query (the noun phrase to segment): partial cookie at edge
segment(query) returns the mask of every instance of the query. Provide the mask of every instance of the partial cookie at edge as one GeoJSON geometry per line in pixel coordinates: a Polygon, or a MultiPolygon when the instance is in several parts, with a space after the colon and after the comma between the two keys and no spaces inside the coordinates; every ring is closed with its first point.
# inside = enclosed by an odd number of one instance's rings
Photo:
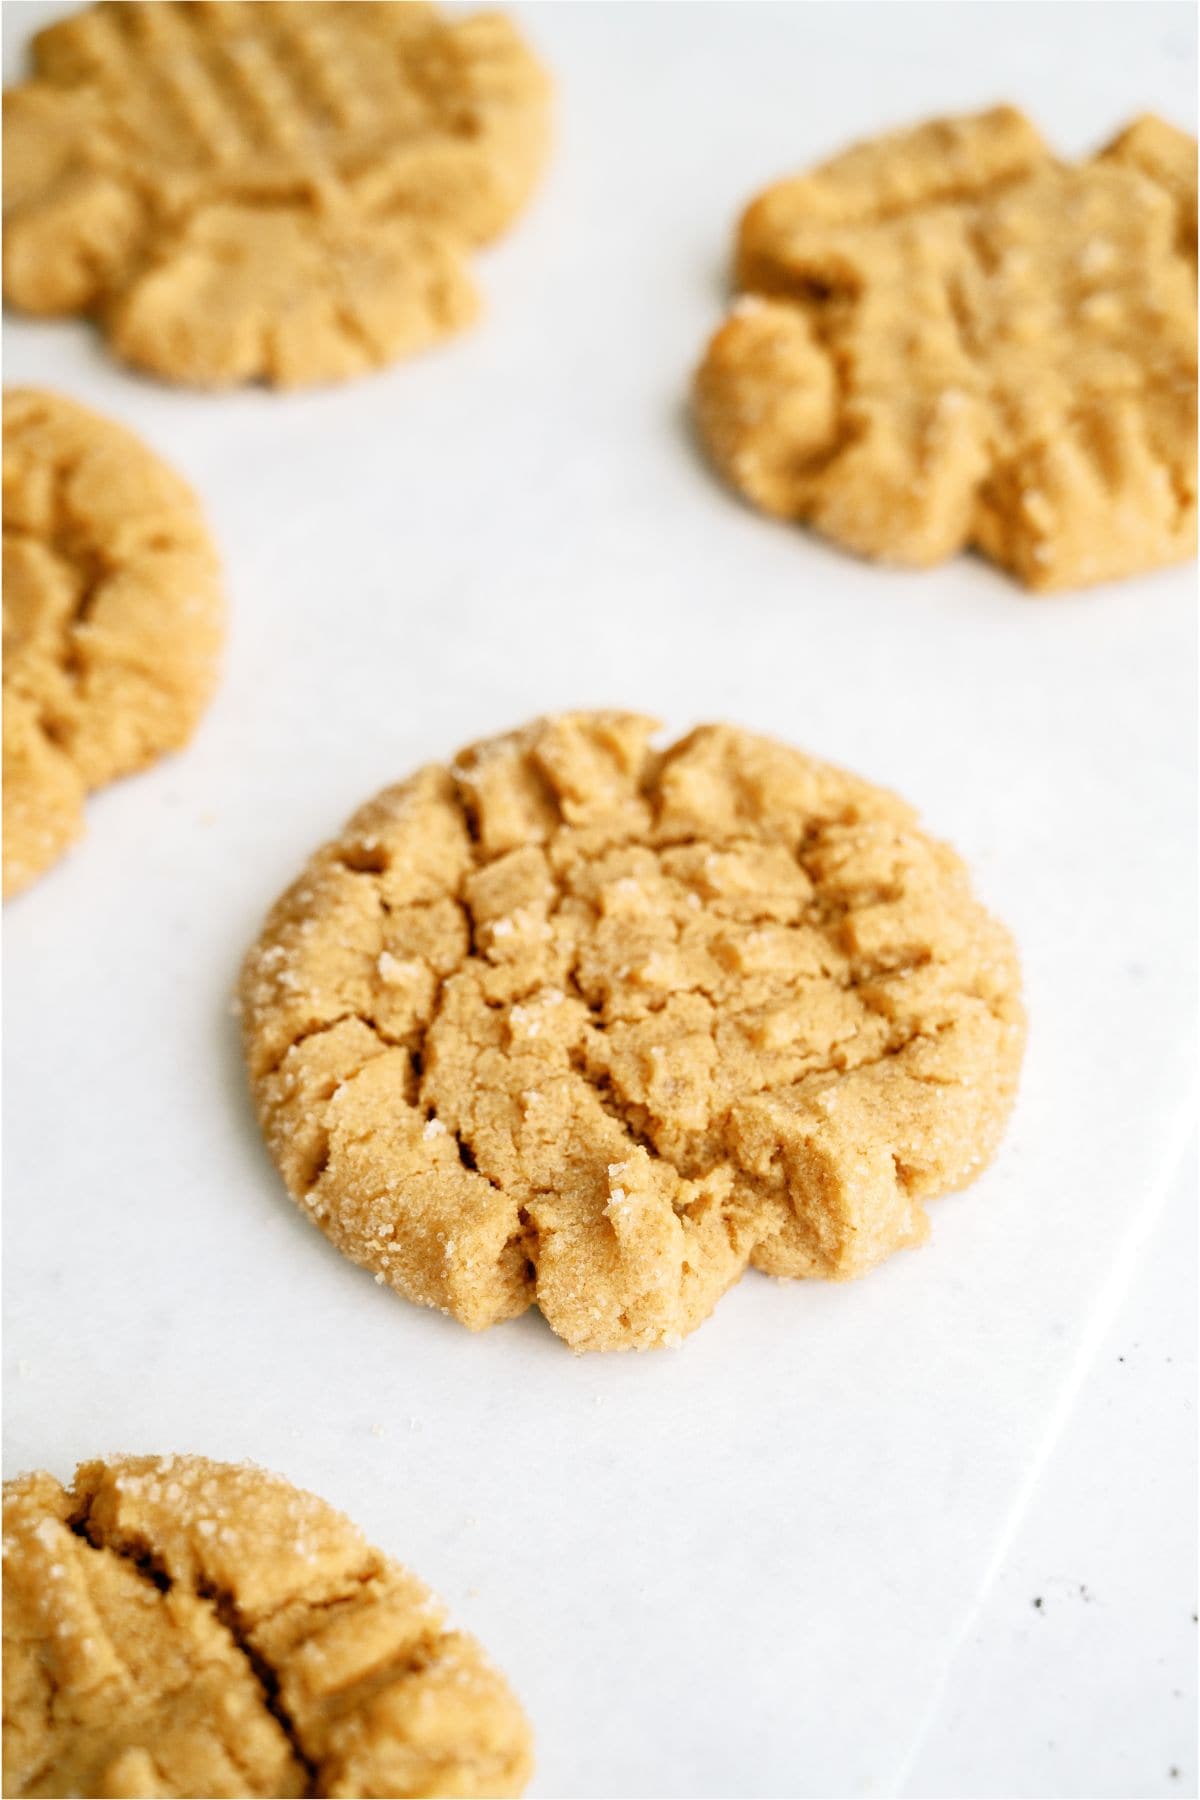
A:
{"type": "Polygon", "coordinates": [[[217,559],[197,502],[182,480],[129,432],[57,395],[19,388],[4,395],[4,892],[16,893],[49,867],[81,833],[86,793],[146,765],[188,741],[216,682],[225,610],[217,559]]]}
{"type": "Polygon", "coordinates": [[[33,314],[91,313],[121,357],[166,379],[208,387],[255,380],[286,387],[345,379],[412,353],[463,327],[476,313],[469,252],[504,231],[524,205],[542,167],[548,139],[549,82],[513,25],[500,12],[447,18],[420,4],[263,3],[252,7],[125,3],[84,8],[35,36],[33,78],[5,93],[5,296],[33,314]]]}
{"type": "Polygon", "coordinates": [[[442,1610],[418,1580],[368,1546],[351,1523],[320,1500],[261,1470],[189,1457],[128,1458],[82,1465],[69,1491],[43,1473],[4,1484],[4,1793],[16,1795],[517,1795],[531,1771],[529,1728],[508,1687],[471,1638],[446,1628],[442,1610]]]}

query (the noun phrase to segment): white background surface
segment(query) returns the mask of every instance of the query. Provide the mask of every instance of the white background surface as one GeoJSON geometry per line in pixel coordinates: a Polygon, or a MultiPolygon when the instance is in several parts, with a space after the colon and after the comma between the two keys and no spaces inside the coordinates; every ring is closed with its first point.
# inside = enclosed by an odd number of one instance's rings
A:
{"type": "MultiPolygon", "coordinates": [[[[253,1457],[322,1492],[435,1585],[511,1676],[536,1723],[539,1796],[1194,1793],[1194,1646],[1165,1599],[1191,1628],[1190,1437],[1174,1375],[1145,1363],[1133,1403],[1097,1373],[1061,1436],[1167,1193],[1192,1116],[1194,571],[1178,570],[1106,591],[1037,602],[970,559],[918,578],[867,567],[739,507],[696,459],[683,424],[685,380],[720,306],[731,221],[754,188],[856,135],[938,111],[1014,99],[1068,152],[1094,146],[1145,106],[1193,122],[1195,25],[1187,5],[551,5],[517,7],[560,84],[560,145],[546,186],[524,223],[480,264],[488,314],[475,332],[415,363],[323,394],[201,396],[150,385],[110,363],[86,326],[8,323],[6,379],[58,387],[136,427],[196,483],[226,558],[232,611],[227,676],[189,751],[92,802],[84,846],[7,912],[6,1423],[8,1471],[124,1448],[253,1457]],[[852,1287],[791,1286],[749,1276],[678,1353],[574,1360],[533,1315],[480,1338],[404,1304],[341,1259],[288,1203],[257,1139],[228,1004],[240,957],[273,896],[355,803],[420,762],[539,711],[595,702],[646,707],[676,729],[721,716],[781,735],[902,791],[961,849],[1022,947],[1032,1028],[1021,1099],[1001,1160],[971,1192],[936,1208],[932,1245],[852,1287]],[[1143,1607],[1129,1630],[1068,1632],[1068,1591],[1134,1519],[1118,1565],[1143,1607]],[[1119,1448],[1087,1423],[1090,1408],[1123,1423],[1119,1448]],[[1161,1656],[1174,1713],[1146,1673],[1161,1656]],[[1060,1497],[1044,1516],[1044,1469],[1060,1497]]],[[[1178,1203],[1145,1275],[1155,1329],[1190,1312],[1178,1203]]],[[[55,7],[6,6],[7,79],[25,35],[55,7]]]]}
{"type": "Polygon", "coordinates": [[[925,1738],[916,1748],[903,1793],[935,1800],[1023,1795],[1120,1796],[1196,1793],[1196,1330],[1196,1156],[1194,1143],[1118,1314],[1102,1345],[993,1585],[971,1624],[925,1738]]]}

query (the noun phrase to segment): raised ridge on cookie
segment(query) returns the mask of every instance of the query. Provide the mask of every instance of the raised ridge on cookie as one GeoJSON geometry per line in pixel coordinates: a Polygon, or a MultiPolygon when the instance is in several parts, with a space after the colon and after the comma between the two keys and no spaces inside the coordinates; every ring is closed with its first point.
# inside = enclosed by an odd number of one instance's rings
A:
{"type": "Polygon", "coordinates": [[[503,232],[523,206],[544,161],[548,124],[548,79],[510,22],[498,12],[450,18],[415,0],[302,1],[102,0],[36,35],[33,78],[6,92],[4,117],[4,289],[6,300],[32,314],[93,314],[121,358],[170,380],[208,386],[257,380],[286,387],[345,378],[409,354],[462,327],[477,310],[468,252],[503,232]]]}
{"type": "Polygon", "coordinates": [[[973,546],[1039,592],[1076,587],[1178,562],[1194,553],[1196,536],[1196,148],[1194,140],[1154,117],[1138,120],[1095,158],[1073,166],[1055,159],[1026,118],[1003,106],[976,116],[936,120],[855,146],[810,173],[772,186],[751,203],[739,224],[735,280],[740,295],[709,345],[694,382],[694,411],[701,437],[721,474],[761,511],[804,522],[850,551],[896,564],[926,567],[973,546]]]}
{"type": "Polygon", "coordinates": [[[258,1468],[184,1456],[114,1458],[82,1465],[69,1489],[40,1471],[4,1484],[4,1791],[5,1795],[162,1796],[507,1796],[522,1793],[532,1767],[530,1729],[512,1693],[473,1639],[446,1626],[442,1609],[419,1580],[366,1544],[357,1529],[325,1502],[258,1468]]]}
{"type": "Polygon", "coordinates": [[[16,388],[3,395],[3,447],[3,885],[6,896],[26,886],[59,857],[82,832],[86,793],[140,768],[189,740],[215,684],[224,623],[224,604],[217,558],[197,501],[182,479],[127,430],[56,394],[16,388]]]}
{"type": "Polygon", "coordinates": [[[429,766],[360,809],[276,904],[243,967],[241,998],[248,1071],[269,1148],[293,1197],[342,1251],[403,1294],[480,1329],[535,1305],[575,1350],[668,1345],[696,1327],[749,1264],[782,1276],[855,1277],[928,1233],[925,1200],[970,1183],[997,1149],[1014,1093],[1025,1033],[1013,942],[974,897],[959,858],[921,832],[910,809],[896,797],[788,747],[728,726],[703,726],[663,751],[653,747],[654,721],[629,713],[554,716],[464,751],[449,767],[429,766]]]}

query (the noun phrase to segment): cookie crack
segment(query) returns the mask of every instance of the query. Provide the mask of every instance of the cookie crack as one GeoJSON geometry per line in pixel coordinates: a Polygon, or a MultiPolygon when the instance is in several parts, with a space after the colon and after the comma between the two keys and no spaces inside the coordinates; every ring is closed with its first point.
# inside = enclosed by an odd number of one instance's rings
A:
{"type": "MultiPolygon", "coordinates": [[[[802,926],[820,931],[832,953],[811,985],[858,996],[865,1009],[889,1023],[881,1006],[862,990],[884,975],[894,976],[922,966],[929,959],[925,951],[884,967],[869,966],[840,977],[829,964],[839,959],[835,933],[860,908],[903,901],[903,883],[881,884],[869,893],[830,903],[808,861],[824,848],[828,834],[824,820],[808,825],[794,851],[797,865],[812,884],[813,894],[798,920],[781,920],[773,913],[729,913],[738,925],[771,925],[790,931],[802,926]]],[[[704,1134],[716,1134],[725,1153],[720,1157],[682,1165],[659,1148],[644,1125],[650,1114],[643,1104],[622,1097],[611,1075],[591,1067],[586,1042],[568,1051],[568,1066],[622,1131],[631,1147],[643,1149],[679,1183],[709,1180],[718,1169],[731,1163],[745,1181],[752,1177],[728,1143],[733,1103],[708,1120],[704,1134]]],[[[799,1077],[785,1074],[766,1080],[760,1092],[779,1092],[803,1083],[872,1068],[902,1054],[918,1038],[929,1034],[917,1026],[859,1059],[844,1053],[852,1034],[830,1046],[827,1056],[816,1056],[799,1077]]],[[[720,997],[701,981],[644,1002],[639,1011],[626,1014],[612,1009],[611,1000],[592,999],[580,985],[578,953],[559,978],[565,990],[588,1007],[594,1033],[604,1038],[614,1027],[663,1012],[679,992],[700,995],[716,1012],[720,997]]],[[[446,983],[473,962],[485,969],[496,967],[478,946],[478,930],[472,909],[461,888],[449,895],[462,909],[468,926],[469,948],[462,964],[448,974],[438,976],[433,1004],[411,1052],[428,1118],[435,1117],[422,1080],[425,1046],[441,1015],[446,983]]],[[[462,1166],[482,1176],[496,1192],[506,1192],[504,1185],[480,1165],[468,1136],[457,1129],[450,1131],[462,1166]]],[[[505,1001],[484,1001],[493,1010],[504,1011],[536,994],[544,984],[540,973],[505,1001]]],[[[559,915],[566,900],[578,898],[559,877],[553,876],[553,895],[546,909],[547,922],[559,915]]],[[[696,833],[671,839],[665,848],[710,847],[716,841],[696,833]]],[[[722,849],[754,848],[757,840],[744,832],[719,841],[722,849]]],[[[806,981],[800,977],[786,986],[781,997],[804,1001],[806,981]]],[[[644,775],[639,791],[657,806],[654,768],[644,775]]],[[[537,1228],[524,1223],[513,1239],[536,1246],[537,1228]]],[[[715,1041],[715,1018],[710,1021],[710,1041],[715,1041]]],[[[465,819],[468,810],[456,793],[465,819]]],[[[675,938],[678,943],[681,927],[676,921],[675,938]]]]}
{"type": "MultiPolygon", "coordinates": [[[[279,1072],[283,1064],[293,1052],[312,1040],[327,1035],[346,1023],[357,1022],[369,1030],[384,1048],[407,1049],[413,1054],[406,1040],[389,1035],[369,1013],[354,1009],[348,1009],[333,1017],[316,1022],[292,1035],[275,1058],[261,1069],[257,1079],[265,1080],[279,1072]]],[[[344,1076],[343,1081],[353,1077],[344,1076]]]]}
{"type": "MultiPolygon", "coordinates": [[[[266,1711],[276,1720],[306,1778],[305,1796],[317,1796],[319,1768],[306,1753],[297,1728],[281,1701],[279,1676],[253,1644],[232,1595],[215,1584],[202,1581],[183,1590],[209,1605],[211,1613],[247,1666],[260,1693],[266,1711]]],[[[124,1562],[159,1593],[165,1595],[181,1585],[170,1574],[163,1561],[148,1541],[135,1542],[109,1538],[96,1524],[93,1495],[85,1495],[82,1505],[66,1521],[69,1530],[96,1550],[124,1562]]],[[[238,1758],[232,1741],[222,1740],[222,1746],[243,1775],[247,1771],[238,1758]]]]}
{"type": "MultiPolygon", "coordinates": [[[[341,1579],[344,1589],[318,1598],[302,1595],[287,1594],[274,1605],[256,1614],[254,1630],[260,1632],[270,1626],[280,1617],[298,1604],[303,1604],[307,1614],[315,1618],[353,1603],[364,1591],[379,1584],[381,1567],[378,1561],[372,1560],[359,1568],[350,1570],[341,1579]]],[[[293,1640],[293,1652],[308,1641],[309,1635],[293,1640]]]]}
{"type": "Polygon", "coordinates": [[[305,1796],[319,1795],[319,1764],[307,1753],[299,1728],[282,1701],[280,1675],[253,1642],[233,1595],[214,1584],[202,1583],[194,1590],[198,1597],[208,1601],[218,1622],[222,1625],[234,1647],[242,1656],[259,1690],[265,1708],[280,1727],[295,1758],[303,1770],[306,1778],[305,1796]]]}
{"type": "Polygon", "coordinates": [[[635,1102],[626,1101],[616,1090],[611,1077],[605,1074],[596,1074],[588,1067],[586,1045],[571,1057],[571,1067],[580,1075],[606,1114],[620,1125],[631,1146],[645,1149],[653,1160],[661,1163],[680,1180],[684,1179],[679,1169],[655,1144],[652,1138],[635,1121],[637,1115],[646,1116],[646,1109],[635,1102]]]}
{"type": "Polygon", "coordinates": [[[159,1592],[166,1594],[175,1584],[162,1562],[147,1544],[136,1549],[107,1541],[94,1521],[94,1496],[86,1495],[81,1507],[72,1512],[65,1522],[69,1531],[96,1550],[112,1555],[132,1566],[139,1575],[159,1592]]]}
{"type": "MultiPolygon", "coordinates": [[[[502,1184],[486,1170],[480,1168],[475,1152],[466,1138],[459,1130],[453,1129],[449,1134],[455,1144],[460,1163],[470,1172],[478,1174],[497,1192],[503,1192],[502,1184]]],[[[430,1108],[427,1117],[432,1120],[436,1115],[430,1108]]]]}
{"type": "Polygon", "coordinates": [[[415,1638],[382,1656],[377,1663],[357,1673],[350,1682],[324,1699],[322,1709],[325,1719],[335,1721],[369,1704],[372,1699],[388,1687],[418,1677],[437,1664],[442,1634],[432,1625],[421,1630],[415,1638]]]}

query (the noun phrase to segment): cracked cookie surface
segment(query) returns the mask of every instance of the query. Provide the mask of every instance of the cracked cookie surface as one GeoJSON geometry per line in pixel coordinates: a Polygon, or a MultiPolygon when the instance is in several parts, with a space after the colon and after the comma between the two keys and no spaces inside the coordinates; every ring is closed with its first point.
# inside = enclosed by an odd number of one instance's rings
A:
{"type": "Polygon", "coordinates": [[[216,681],[224,612],[217,559],[198,505],[185,483],[129,432],[55,394],[10,389],[3,402],[3,703],[4,893],[22,889],[62,854],[81,832],[87,792],[143,767],[189,739],[216,681]]]}
{"type": "Polygon", "coordinates": [[[417,350],[464,326],[477,310],[467,263],[471,249],[499,235],[520,211],[542,166],[547,134],[548,82],[512,25],[499,13],[447,19],[423,4],[269,0],[254,4],[104,0],[36,35],[33,79],[5,94],[4,291],[9,302],[34,314],[91,313],[122,358],[167,379],[208,386],[257,380],[286,387],[347,378],[417,350]]]}
{"type": "Polygon", "coordinates": [[[1196,531],[1196,147],[1193,139],[1152,117],[1139,119],[1097,158],[1075,166],[1056,161],[1021,114],[1003,107],[978,116],[937,121],[856,146],[810,173],[767,189],[745,211],[738,234],[735,305],[710,344],[694,383],[694,408],[701,436],[724,477],[763,512],[805,522],[852,552],[900,564],[925,567],[972,546],[1038,591],[1069,588],[1156,568],[1194,554],[1196,531]]]}
{"type": "Polygon", "coordinates": [[[512,1694],[470,1637],[446,1629],[441,1608],[418,1580],[367,1545],[349,1521],[322,1501],[257,1468],[183,1457],[117,1459],[81,1465],[69,1490],[43,1472],[6,1482],[4,1490],[4,1791],[5,1795],[170,1796],[484,1796],[520,1794],[531,1771],[529,1728],[512,1694]]]}
{"type": "Polygon", "coordinates": [[[294,1198],[344,1252],[412,1300],[440,1308],[477,1330],[536,1305],[575,1350],[659,1346],[693,1330],[750,1263],[775,1275],[853,1277],[927,1234],[924,1200],[968,1184],[995,1151],[1012,1101],[1023,1045],[1019,974],[1011,939],[974,898],[957,856],[919,831],[912,811],[895,797],[787,747],[730,727],[704,726],[663,752],[652,749],[653,720],[616,712],[553,717],[464,751],[449,768],[431,765],[362,808],[277,903],[243,969],[241,997],[247,1064],[267,1144],[294,1198]]]}

